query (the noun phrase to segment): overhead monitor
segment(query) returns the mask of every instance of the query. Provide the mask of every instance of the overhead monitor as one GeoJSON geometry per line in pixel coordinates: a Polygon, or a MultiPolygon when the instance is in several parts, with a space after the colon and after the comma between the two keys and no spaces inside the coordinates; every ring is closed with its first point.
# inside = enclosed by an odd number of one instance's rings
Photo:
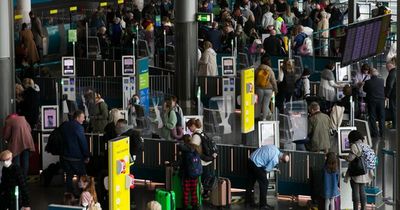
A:
{"type": "Polygon", "coordinates": [[[338,141],[339,151],[339,155],[345,155],[350,153],[350,144],[348,136],[351,131],[356,130],[356,127],[339,127],[338,130],[338,141]]]}
{"type": "Polygon", "coordinates": [[[74,77],[76,72],[75,59],[75,57],[64,57],[66,56],[62,57],[62,76],[65,77],[74,77]]]}
{"type": "Polygon", "coordinates": [[[125,55],[127,56],[122,56],[122,75],[127,76],[134,76],[135,74],[135,56],[131,55],[125,55]]]}
{"type": "Polygon", "coordinates": [[[342,56],[341,67],[346,66],[373,56],[383,53],[385,48],[386,39],[388,34],[390,30],[390,14],[388,15],[380,16],[375,18],[369,19],[365,21],[355,23],[348,26],[343,46],[341,50],[342,52],[342,56]]]}
{"type": "Polygon", "coordinates": [[[58,120],[59,122],[58,115],[58,107],[57,105],[54,105],[50,106],[42,106],[41,109],[41,122],[42,126],[41,127],[42,131],[51,131],[58,127],[58,120]]]}
{"type": "Polygon", "coordinates": [[[267,145],[274,145],[278,147],[279,147],[279,121],[259,121],[258,124],[258,145],[259,147],[267,145]]]}
{"type": "Polygon", "coordinates": [[[236,76],[236,72],[235,57],[231,56],[229,57],[222,57],[222,75],[225,76],[236,76]]]}

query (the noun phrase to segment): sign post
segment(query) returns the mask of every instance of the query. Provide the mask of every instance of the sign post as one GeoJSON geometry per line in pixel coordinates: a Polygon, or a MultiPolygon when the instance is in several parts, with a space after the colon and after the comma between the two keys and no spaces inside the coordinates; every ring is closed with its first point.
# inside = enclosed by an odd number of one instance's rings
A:
{"type": "Polygon", "coordinates": [[[75,44],[77,41],[77,30],[75,29],[71,29],[69,30],[68,31],[68,42],[72,42],[73,46],[73,57],[75,57],[75,44]]]}
{"type": "Polygon", "coordinates": [[[145,114],[147,115],[149,112],[149,100],[150,96],[149,81],[149,61],[148,57],[143,57],[145,58],[138,59],[137,62],[137,66],[138,72],[137,70],[138,76],[138,91],[141,103],[144,107],[145,114]]]}
{"type": "Polygon", "coordinates": [[[254,109],[255,97],[254,74],[254,68],[249,68],[251,69],[246,69],[241,72],[241,131],[243,135],[242,137],[243,137],[244,142],[241,143],[245,143],[246,139],[251,137],[250,136],[252,135],[248,135],[253,131],[254,131],[254,109]]]}
{"type": "Polygon", "coordinates": [[[130,162],[129,141],[129,137],[120,137],[108,141],[108,164],[109,166],[108,171],[109,177],[108,181],[109,191],[109,209],[118,209],[125,210],[130,209],[130,191],[132,180],[131,182],[130,169],[130,162]]]}

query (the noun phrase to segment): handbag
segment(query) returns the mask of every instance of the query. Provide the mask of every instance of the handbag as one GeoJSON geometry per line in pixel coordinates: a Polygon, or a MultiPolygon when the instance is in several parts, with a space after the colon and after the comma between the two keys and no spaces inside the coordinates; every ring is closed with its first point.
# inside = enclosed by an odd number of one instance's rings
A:
{"type": "MultiPolygon", "coordinates": [[[[360,156],[358,156],[353,160],[349,163],[349,167],[348,169],[349,175],[353,177],[354,176],[358,176],[367,174],[367,168],[365,159],[362,153],[360,156]]],[[[357,146],[358,148],[358,145],[357,146]]]]}

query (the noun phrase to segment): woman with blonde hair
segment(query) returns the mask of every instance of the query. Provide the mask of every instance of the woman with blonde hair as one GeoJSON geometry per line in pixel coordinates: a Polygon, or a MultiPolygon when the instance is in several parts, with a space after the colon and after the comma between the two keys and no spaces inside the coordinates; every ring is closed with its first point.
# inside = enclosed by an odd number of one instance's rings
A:
{"type": "Polygon", "coordinates": [[[146,210],[162,210],[162,207],[159,202],[155,201],[152,201],[148,202],[146,206],[146,210]]]}
{"type": "Polygon", "coordinates": [[[86,176],[81,176],[78,184],[82,191],[80,198],[79,204],[82,206],[86,207],[88,206],[92,206],[96,205],[97,201],[97,196],[95,188],[95,184],[94,177],[86,176]]]}
{"type": "Polygon", "coordinates": [[[258,68],[255,74],[255,83],[256,91],[258,98],[258,102],[256,107],[257,109],[257,116],[258,116],[260,120],[266,120],[271,114],[271,112],[269,108],[270,101],[274,91],[276,94],[278,91],[277,84],[274,73],[270,67],[264,64],[261,64],[258,68]],[[262,116],[261,118],[261,114],[262,112],[262,116]]]}
{"type": "Polygon", "coordinates": [[[278,92],[276,100],[276,104],[280,112],[283,113],[283,111],[284,103],[290,101],[294,94],[296,80],[297,80],[296,74],[293,61],[286,58],[283,62],[283,63],[281,67],[281,71],[279,73],[279,77],[278,81],[280,81],[278,85],[278,92]]]}
{"type": "Polygon", "coordinates": [[[199,69],[198,76],[218,76],[217,66],[216,57],[217,54],[216,53],[213,49],[212,43],[208,41],[205,41],[204,44],[204,52],[203,52],[199,61],[199,69]]]}

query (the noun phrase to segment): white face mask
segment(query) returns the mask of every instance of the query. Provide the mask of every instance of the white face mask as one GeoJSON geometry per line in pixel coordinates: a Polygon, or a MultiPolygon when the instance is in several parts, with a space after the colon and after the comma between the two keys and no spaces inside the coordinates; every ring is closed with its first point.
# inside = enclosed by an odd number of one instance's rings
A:
{"type": "Polygon", "coordinates": [[[12,162],[11,160],[8,160],[4,161],[4,167],[9,168],[7,167],[11,167],[9,166],[13,163],[12,162]]]}

